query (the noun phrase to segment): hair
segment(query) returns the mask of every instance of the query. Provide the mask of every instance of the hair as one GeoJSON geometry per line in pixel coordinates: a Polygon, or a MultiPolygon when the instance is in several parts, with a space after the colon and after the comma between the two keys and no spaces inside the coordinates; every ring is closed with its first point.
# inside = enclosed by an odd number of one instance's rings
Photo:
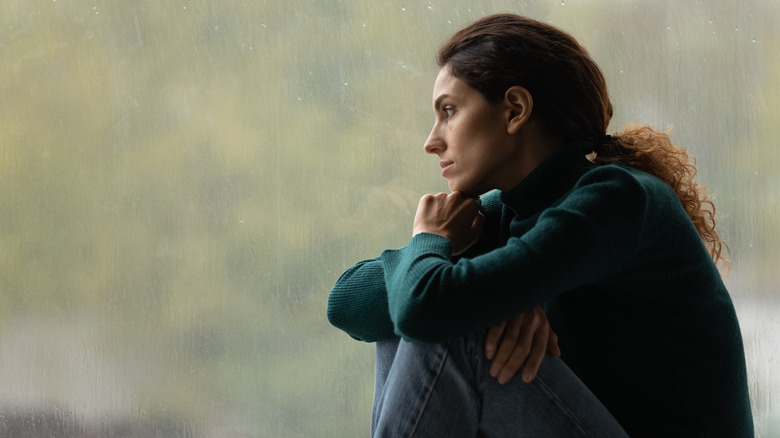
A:
{"type": "Polygon", "coordinates": [[[528,90],[534,101],[532,114],[546,131],[557,134],[565,142],[584,139],[593,141],[596,154],[592,161],[598,164],[612,163],[630,166],[654,175],[672,187],[698,232],[715,263],[729,263],[723,252],[729,249],[720,238],[715,226],[715,207],[705,188],[692,181],[696,173],[695,160],[681,147],[673,145],[666,132],[658,132],[645,125],[629,124],[621,133],[605,135],[613,112],[603,74],[586,50],[569,34],[553,26],[525,17],[512,14],[497,14],[480,19],[457,32],[440,48],[437,61],[440,68],[448,67],[451,74],[479,92],[491,103],[500,103],[509,87],[520,85],[528,90]]]}

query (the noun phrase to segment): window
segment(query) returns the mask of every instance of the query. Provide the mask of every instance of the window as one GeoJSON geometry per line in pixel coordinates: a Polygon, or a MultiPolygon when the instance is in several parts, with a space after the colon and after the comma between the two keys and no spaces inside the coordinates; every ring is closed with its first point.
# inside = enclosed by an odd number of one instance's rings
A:
{"type": "Polygon", "coordinates": [[[0,4],[0,359],[0,436],[153,436],[366,436],[370,412],[374,349],[331,328],[324,317],[327,294],[338,274],[355,262],[406,242],[419,195],[447,189],[433,160],[421,150],[432,122],[430,99],[437,45],[460,26],[490,12],[512,11],[552,22],[572,32],[591,52],[606,74],[615,107],[612,131],[633,120],[662,128],[675,124],[671,137],[698,158],[701,181],[716,191],[721,230],[731,247],[732,270],[726,278],[743,324],[757,432],[764,436],[780,433],[780,379],[772,362],[780,353],[777,288],[780,284],[780,158],[776,144],[780,116],[778,4],[761,0],[645,3],[602,0],[593,2],[441,1],[428,2],[333,0],[118,2],[75,0],[7,1],[0,4]]]}

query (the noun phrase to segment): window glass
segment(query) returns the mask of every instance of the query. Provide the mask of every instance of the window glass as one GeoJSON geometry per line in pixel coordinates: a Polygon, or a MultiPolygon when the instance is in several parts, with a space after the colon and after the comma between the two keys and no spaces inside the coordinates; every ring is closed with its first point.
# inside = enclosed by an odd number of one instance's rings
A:
{"type": "Polygon", "coordinates": [[[437,45],[461,26],[486,14],[511,10],[570,30],[588,49],[606,73],[615,109],[611,132],[632,121],[673,128],[671,137],[698,158],[699,180],[715,191],[721,230],[731,249],[732,268],[726,278],[743,326],[756,428],[760,436],[780,435],[780,329],[776,316],[780,310],[780,157],[775,139],[780,138],[780,62],[777,0],[691,2],[563,1],[558,2],[474,1],[245,0],[211,1],[8,0],[0,3],[0,412],[0,436],[149,436],[238,437],[367,436],[372,392],[373,349],[330,327],[325,317],[326,294],[340,273],[355,262],[406,242],[420,194],[447,190],[436,161],[421,150],[433,120],[430,101],[437,45]]]}

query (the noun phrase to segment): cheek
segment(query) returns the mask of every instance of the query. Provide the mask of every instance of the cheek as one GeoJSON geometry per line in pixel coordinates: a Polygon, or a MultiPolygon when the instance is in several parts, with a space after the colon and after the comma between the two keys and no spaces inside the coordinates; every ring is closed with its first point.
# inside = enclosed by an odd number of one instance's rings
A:
{"type": "Polygon", "coordinates": [[[485,143],[485,139],[480,130],[478,123],[461,123],[453,128],[454,138],[460,150],[461,154],[472,156],[477,154],[479,150],[483,148],[485,143]]]}

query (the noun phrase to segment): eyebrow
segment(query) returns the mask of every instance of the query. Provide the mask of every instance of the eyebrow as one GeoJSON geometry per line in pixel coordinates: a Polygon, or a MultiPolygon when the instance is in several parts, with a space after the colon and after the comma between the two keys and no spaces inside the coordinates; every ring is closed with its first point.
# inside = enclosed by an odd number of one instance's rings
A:
{"type": "Polygon", "coordinates": [[[439,110],[441,103],[445,98],[450,97],[450,95],[448,94],[441,94],[436,100],[434,104],[434,108],[435,110],[439,110]]]}

